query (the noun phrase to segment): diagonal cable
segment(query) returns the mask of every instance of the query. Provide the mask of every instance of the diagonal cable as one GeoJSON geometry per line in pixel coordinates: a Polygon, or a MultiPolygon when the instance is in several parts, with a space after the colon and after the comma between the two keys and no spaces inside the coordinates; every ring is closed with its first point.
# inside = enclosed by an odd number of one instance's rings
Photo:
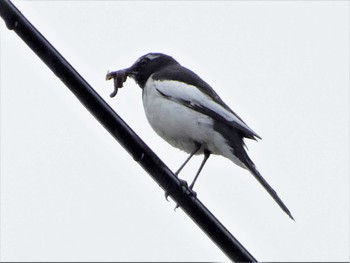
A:
{"type": "Polygon", "coordinates": [[[84,106],[102,125],[124,148],[145,171],[170,195],[185,212],[212,240],[232,261],[245,261],[256,262],[256,260],[240,243],[191,192],[188,188],[183,186],[181,182],[158,157],[140,138],[98,94],[94,90],[83,78],[25,17],[21,13],[9,0],[0,0],[0,15],[6,23],[7,28],[14,31],[73,93],[84,106]]]}

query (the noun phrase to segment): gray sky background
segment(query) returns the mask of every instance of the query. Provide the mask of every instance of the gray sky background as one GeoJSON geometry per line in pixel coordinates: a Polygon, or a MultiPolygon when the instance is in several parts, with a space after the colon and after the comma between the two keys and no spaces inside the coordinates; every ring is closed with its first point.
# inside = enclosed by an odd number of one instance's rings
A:
{"type": "MultiPolygon", "coordinates": [[[[131,79],[113,100],[109,98],[114,83],[105,81],[105,72],[130,66],[138,57],[151,51],[162,52],[171,55],[183,65],[193,70],[211,85],[231,108],[247,122],[264,140],[247,142],[249,153],[264,177],[275,189],[294,215],[296,222],[291,221],[250,174],[222,157],[211,156],[195,187],[199,198],[253,255],[260,261],[349,261],[349,1],[165,1],[54,1],[13,1],[22,12],[171,169],[175,171],[187,157],[185,153],[173,148],[156,135],[146,121],[141,100],[141,91],[131,79]]],[[[165,202],[163,191],[104,129],[22,41],[1,22],[1,261],[229,261],[226,257],[180,209],[174,212],[174,202],[165,202]]],[[[203,157],[196,157],[180,175],[184,179],[191,181],[203,157]]]]}

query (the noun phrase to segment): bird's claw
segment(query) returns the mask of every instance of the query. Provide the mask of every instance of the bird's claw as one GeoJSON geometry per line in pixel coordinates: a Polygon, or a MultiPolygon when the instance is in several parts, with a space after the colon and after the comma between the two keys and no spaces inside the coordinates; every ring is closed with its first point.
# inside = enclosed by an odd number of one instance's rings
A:
{"type": "MultiPolygon", "coordinates": [[[[196,197],[197,195],[197,193],[190,187],[188,187],[188,185],[186,181],[181,179],[178,180],[180,180],[180,184],[182,188],[183,192],[184,192],[188,191],[190,196],[192,197],[196,197]]],[[[170,194],[167,192],[165,192],[165,198],[168,202],[169,200],[168,198],[170,194]]],[[[179,208],[180,205],[178,204],[177,203],[174,209],[175,212],[177,208],[179,208]]]]}
{"type": "MultiPolygon", "coordinates": [[[[198,197],[197,196],[197,194],[191,187],[187,187],[186,191],[187,189],[189,191],[189,195],[194,198],[198,197]]],[[[176,209],[180,207],[179,203],[178,205],[177,203],[174,209],[175,212],[176,210],[176,209]]]]}
{"type": "Polygon", "coordinates": [[[165,197],[166,201],[170,202],[169,201],[169,199],[168,198],[170,194],[167,192],[165,192],[165,197]]]}
{"type": "MultiPolygon", "coordinates": [[[[186,181],[179,178],[178,179],[180,180],[180,184],[183,190],[186,189],[188,189],[188,185],[186,181]]],[[[165,198],[168,202],[169,201],[168,197],[171,195],[166,191],[165,194],[165,198]]]]}

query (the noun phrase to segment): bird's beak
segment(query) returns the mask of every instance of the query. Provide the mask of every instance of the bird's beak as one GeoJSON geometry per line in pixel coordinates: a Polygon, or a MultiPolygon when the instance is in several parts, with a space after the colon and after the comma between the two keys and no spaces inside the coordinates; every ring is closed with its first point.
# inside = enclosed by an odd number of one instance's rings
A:
{"type": "Polygon", "coordinates": [[[130,77],[134,79],[135,79],[136,74],[137,76],[137,71],[134,66],[134,65],[130,67],[125,69],[124,70],[128,77],[130,77]]]}
{"type": "Polygon", "coordinates": [[[125,73],[127,77],[131,77],[129,78],[135,79],[136,74],[137,73],[128,69],[126,69],[125,73]]]}

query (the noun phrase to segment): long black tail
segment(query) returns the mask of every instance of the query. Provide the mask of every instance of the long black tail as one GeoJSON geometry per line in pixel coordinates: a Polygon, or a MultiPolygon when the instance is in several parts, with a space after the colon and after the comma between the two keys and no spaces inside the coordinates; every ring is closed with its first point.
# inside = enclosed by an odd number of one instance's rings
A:
{"type": "Polygon", "coordinates": [[[291,219],[295,221],[290,211],[277,194],[276,192],[261,175],[257,169],[256,168],[253,162],[252,162],[247,154],[243,148],[244,154],[242,155],[246,155],[240,160],[244,163],[247,168],[254,176],[266,190],[270,195],[277,203],[281,208],[291,219]]]}
{"type": "Polygon", "coordinates": [[[276,192],[267,182],[261,175],[249,157],[247,153],[244,148],[244,144],[243,137],[250,138],[254,138],[255,134],[246,134],[236,128],[229,125],[221,121],[214,121],[214,129],[222,135],[227,141],[227,143],[231,146],[232,152],[234,158],[230,158],[230,156],[225,156],[230,159],[235,163],[238,164],[236,158],[238,158],[244,165],[254,176],[266,190],[270,195],[277,203],[286,214],[293,220],[294,219],[289,210],[283,202],[279,197],[276,192]]]}

